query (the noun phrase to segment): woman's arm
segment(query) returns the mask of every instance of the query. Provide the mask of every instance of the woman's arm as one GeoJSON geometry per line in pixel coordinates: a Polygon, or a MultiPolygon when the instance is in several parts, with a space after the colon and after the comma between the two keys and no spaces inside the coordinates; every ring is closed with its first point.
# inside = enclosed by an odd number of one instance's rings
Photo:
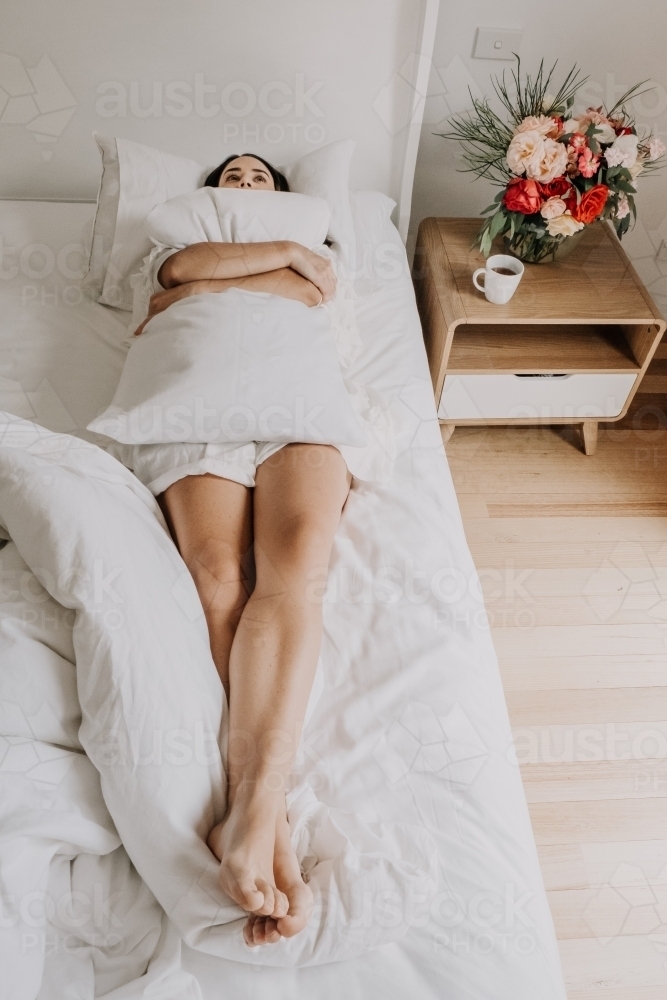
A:
{"type": "Polygon", "coordinates": [[[222,292],[233,287],[242,288],[248,291],[272,293],[301,302],[310,307],[319,305],[323,299],[321,292],[314,284],[290,268],[280,268],[272,271],[232,278],[203,279],[179,284],[153,295],[150,300],[148,315],[134,333],[134,337],[140,335],[148,321],[171,305],[183,298],[206,292],[222,292]]]}
{"type": "Polygon", "coordinates": [[[160,268],[157,281],[166,289],[200,280],[225,280],[252,276],[274,271],[292,269],[320,289],[324,303],[329,301],[335,292],[336,280],[330,261],[292,241],[279,241],[247,244],[206,242],[195,244],[171,255],[160,268]]]}

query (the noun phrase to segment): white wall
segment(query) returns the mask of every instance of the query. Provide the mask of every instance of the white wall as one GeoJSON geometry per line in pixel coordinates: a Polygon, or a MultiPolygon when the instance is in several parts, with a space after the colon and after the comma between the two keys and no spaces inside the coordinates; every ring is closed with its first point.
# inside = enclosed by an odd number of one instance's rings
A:
{"type": "MultiPolygon", "coordinates": [[[[469,106],[468,85],[479,95],[493,95],[490,77],[513,63],[471,58],[477,26],[523,28],[520,52],[524,67],[534,72],[542,56],[549,66],[558,58],[560,70],[566,72],[575,61],[591,78],[581,98],[582,106],[616,100],[633,83],[649,78],[658,86],[654,94],[641,98],[633,107],[638,122],[653,128],[667,145],[667,3],[663,0],[557,0],[471,0],[441,0],[425,123],[422,129],[415,181],[410,237],[414,238],[420,219],[429,216],[475,216],[491,201],[496,188],[455,170],[461,166],[457,144],[431,134],[447,130],[446,115],[469,106]]],[[[667,243],[667,167],[658,177],[639,178],[637,203],[640,222],[624,239],[623,244],[660,307],[667,316],[667,250],[656,259],[656,251],[664,238],[667,243]]]]}
{"type": "Polygon", "coordinates": [[[91,131],[120,136],[212,165],[235,151],[257,152],[278,163],[285,163],[324,143],[350,136],[358,141],[352,179],[353,187],[373,186],[398,197],[406,133],[404,118],[414,93],[399,73],[417,47],[422,0],[163,0],[2,0],[0,47],[0,197],[95,198],[101,166],[91,131]]]}
{"type": "MultiPolygon", "coordinates": [[[[91,130],[115,134],[212,164],[242,147],[285,163],[320,143],[351,135],[359,141],[351,178],[354,187],[376,186],[397,197],[400,183],[399,166],[414,92],[406,82],[423,0],[190,0],[3,0],[0,42],[0,197],[95,198],[100,168],[91,130]],[[275,81],[287,89],[269,94],[273,109],[290,108],[285,114],[268,114],[257,104],[250,113],[231,113],[223,107],[225,87],[236,81],[247,84],[258,99],[262,86],[275,81]],[[41,66],[42,79],[35,82],[34,71],[41,66]],[[16,99],[9,108],[6,87],[16,99]]],[[[534,70],[542,54],[549,63],[558,57],[564,71],[576,60],[592,78],[583,102],[602,102],[638,80],[651,76],[659,85],[655,96],[643,98],[637,117],[667,139],[667,0],[504,0],[442,0],[418,160],[411,226],[413,239],[419,220],[428,215],[476,215],[489,201],[489,186],[457,172],[457,146],[432,134],[446,129],[446,115],[469,104],[468,83],[480,94],[491,94],[490,75],[511,63],[471,59],[476,26],[523,27],[520,51],[526,65],[534,70]]],[[[640,179],[639,224],[623,241],[660,305],[667,311],[667,264],[654,256],[667,232],[667,170],[661,177],[640,179]]],[[[229,99],[238,105],[244,94],[238,90],[229,99]]]]}

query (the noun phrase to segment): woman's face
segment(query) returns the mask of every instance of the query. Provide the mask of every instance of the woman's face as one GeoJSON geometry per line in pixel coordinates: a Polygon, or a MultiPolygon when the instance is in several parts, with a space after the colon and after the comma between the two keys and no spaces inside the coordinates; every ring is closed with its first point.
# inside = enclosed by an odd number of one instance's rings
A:
{"type": "Polygon", "coordinates": [[[219,187],[230,188],[253,189],[275,190],[273,179],[269,171],[261,161],[251,156],[244,155],[236,158],[224,169],[219,181],[219,187]]]}

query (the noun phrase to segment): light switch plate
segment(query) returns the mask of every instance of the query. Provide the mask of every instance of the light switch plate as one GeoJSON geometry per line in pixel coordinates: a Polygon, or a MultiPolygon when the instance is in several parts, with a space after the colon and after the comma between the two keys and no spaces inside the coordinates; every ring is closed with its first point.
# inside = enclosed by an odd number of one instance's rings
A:
{"type": "Polygon", "coordinates": [[[488,28],[478,27],[473,54],[473,58],[501,60],[512,60],[514,57],[513,53],[519,52],[522,35],[522,29],[488,28]]]}

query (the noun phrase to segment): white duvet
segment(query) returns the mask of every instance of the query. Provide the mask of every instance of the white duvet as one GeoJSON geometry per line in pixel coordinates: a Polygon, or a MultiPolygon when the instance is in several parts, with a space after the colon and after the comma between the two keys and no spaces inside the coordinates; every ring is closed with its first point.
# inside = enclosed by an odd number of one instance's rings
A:
{"type": "MultiPolygon", "coordinates": [[[[78,1000],[134,998],[232,1000],[376,1000],[564,1000],[562,976],[477,575],[467,546],[440,438],[404,251],[392,226],[382,247],[372,251],[374,272],[358,281],[357,319],[364,347],[350,374],[390,399],[399,452],[390,484],[356,483],[334,545],[325,603],[321,694],[308,723],[294,771],[291,815],[304,868],[312,870],[314,857],[335,887],[357,879],[363,890],[347,911],[338,903],[314,925],[325,933],[304,940],[304,953],[280,958],[283,942],[264,950],[239,949],[237,913],[224,909],[194,827],[205,819],[198,796],[220,795],[219,764],[195,753],[219,722],[222,706],[207,700],[193,738],[172,731],[192,709],[192,688],[209,691],[211,665],[192,652],[204,649],[201,609],[149,495],[128,472],[100,451],[85,451],[80,441],[13,418],[2,425],[0,518],[13,519],[16,540],[0,551],[0,734],[0,871],[2,882],[0,984],[10,999],[78,1000]],[[118,623],[128,593],[148,609],[141,620],[161,658],[159,669],[131,628],[127,640],[102,628],[118,623]],[[134,707],[126,737],[136,756],[119,762],[95,737],[128,701],[134,707]],[[193,679],[165,694],[161,680],[175,662],[165,640],[180,619],[188,637],[185,658],[193,679]],[[89,549],[82,538],[94,520],[91,497],[105,509],[108,522],[96,532],[89,578],[76,573],[89,549]],[[106,662],[115,662],[108,698],[87,684],[106,662]],[[175,611],[163,637],[145,591],[175,611]],[[317,964],[325,954],[340,958],[355,944],[369,949],[354,958],[317,964]],[[168,920],[164,911],[187,885],[193,892],[168,920]],[[58,601],[43,592],[27,562],[48,586],[52,571],[58,601]],[[80,747],[86,737],[102,775],[80,747]],[[122,553],[135,547],[131,576],[122,553]],[[72,606],[60,603],[71,585],[72,606]],[[435,896],[430,874],[436,861],[435,896]]],[[[13,382],[4,389],[7,410],[21,389],[23,413],[77,434],[112,395],[123,359],[111,336],[124,328],[100,305],[68,307],[20,304],[3,293],[0,334],[13,382]],[[46,408],[45,379],[57,394],[62,409],[46,408]],[[95,327],[105,332],[106,344],[94,339],[95,327]]],[[[59,217],[50,238],[70,240],[59,217]]],[[[47,241],[41,229],[30,230],[23,242],[47,241]]]]}
{"type": "MultiPolygon", "coordinates": [[[[214,954],[243,961],[252,954],[241,938],[245,913],[217,888],[217,865],[204,840],[225,810],[225,774],[221,755],[226,711],[197,591],[168,534],[154,499],[127,470],[97,447],[4,414],[0,420],[0,519],[12,541],[0,554],[6,580],[21,584],[10,588],[10,607],[3,606],[3,638],[12,651],[3,699],[6,738],[20,739],[21,752],[44,760],[44,778],[73,773],[88,785],[94,804],[82,823],[79,798],[59,782],[40,798],[39,842],[21,859],[10,836],[15,901],[48,889],[44,880],[53,854],[107,853],[119,847],[119,836],[139,873],[187,942],[214,954]],[[62,651],[50,657],[43,646],[37,659],[29,656],[24,644],[34,641],[28,610],[36,610],[38,622],[46,615],[62,621],[62,651]],[[56,697],[33,714],[27,699],[50,688],[56,697]],[[72,717],[74,661],[81,721],[72,717]],[[32,887],[36,867],[43,875],[39,890],[32,887]],[[22,664],[29,663],[35,676],[27,683],[22,664]],[[69,719],[58,718],[58,706],[68,711],[69,719]]],[[[310,964],[346,959],[404,934],[408,924],[360,921],[365,898],[433,896],[436,889],[435,847],[424,830],[400,824],[371,824],[318,803],[310,785],[293,787],[288,799],[288,813],[297,853],[314,892],[316,911],[303,934],[262,950],[259,959],[274,965],[310,964]]],[[[53,929],[83,944],[91,932],[87,911],[61,896],[38,902],[53,929]]],[[[5,803],[5,831],[14,826],[24,839],[35,811],[34,792],[21,777],[5,803]]],[[[25,984],[26,957],[34,976],[34,958],[29,947],[11,947],[14,999],[35,995],[25,984]]],[[[116,962],[140,930],[126,914],[119,933],[98,948],[116,962]]],[[[10,908],[12,937],[31,943],[30,907],[10,908]]],[[[142,905],[153,913],[155,947],[160,921],[147,888],[136,886],[142,905]]],[[[123,852],[117,859],[132,877],[123,852]]]]}

